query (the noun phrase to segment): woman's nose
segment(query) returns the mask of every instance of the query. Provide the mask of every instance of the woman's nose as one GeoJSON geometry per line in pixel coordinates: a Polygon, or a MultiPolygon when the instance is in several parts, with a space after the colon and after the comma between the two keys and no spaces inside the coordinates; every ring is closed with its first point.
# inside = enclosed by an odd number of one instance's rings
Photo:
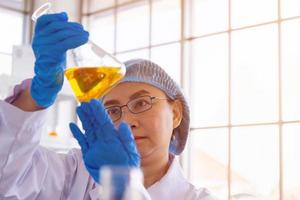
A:
{"type": "Polygon", "coordinates": [[[131,113],[129,109],[127,107],[123,107],[122,110],[122,112],[121,121],[125,122],[132,128],[136,128],[138,125],[138,118],[136,114],[131,113]]]}

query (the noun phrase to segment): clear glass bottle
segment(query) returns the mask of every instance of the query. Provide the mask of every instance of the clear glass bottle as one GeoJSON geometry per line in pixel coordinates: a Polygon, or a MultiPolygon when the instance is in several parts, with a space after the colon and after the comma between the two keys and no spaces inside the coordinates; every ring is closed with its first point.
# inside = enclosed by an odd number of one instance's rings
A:
{"type": "MultiPolygon", "coordinates": [[[[65,69],[65,74],[78,101],[83,102],[89,101],[94,98],[94,99],[98,99],[104,95],[114,86],[125,76],[126,70],[125,65],[113,56],[95,44],[91,41],[88,41],[87,43],[77,48],[73,49],[71,53],[73,60],[74,66],[68,66],[66,70],[65,69]]],[[[36,21],[38,17],[44,14],[51,13],[51,3],[48,2],[44,4],[35,11],[32,16],[32,20],[36,21]]]]}
{"type": "Polygon", "coordinates": [[[99,192],[100,199],[107,200],[146,200],[151,199],[146,190],[143,186],[143,174],[139,168],[134,168],[119,166],[103,166],[100,171],[100,175],[101,179],[100,181],[101,189],[99,192]]]}

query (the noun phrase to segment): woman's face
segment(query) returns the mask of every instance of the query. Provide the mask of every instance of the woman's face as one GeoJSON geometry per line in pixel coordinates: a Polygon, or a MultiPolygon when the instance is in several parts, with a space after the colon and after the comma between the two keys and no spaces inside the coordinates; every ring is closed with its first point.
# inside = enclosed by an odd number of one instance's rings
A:
{"type": "Polygon", "coordinates": [[[112,106],[121,106],[126,104],[132,100],[147,95],[153,97],[163,98],[163,100],[154,99],[153,101],[152,108],[142,113],[134,114],[129,111],[127,107],[122,107],[122,115],[120,119],[114,122],[118,126],[122,121],[127,123],[130,126],[135,139],[136,144],[142,159],[144,160],[148,158],[150,159],[168,154],[170,140],[171,138],[173,129],[179,125],[182,117],[182,108],[179,101],[175,101],[171,102],[165,99],[167,98],[163,91],[150,85],[142,83],[121,83],[112,89],[104,98],[103,103],[106,108],[112,106]]]}

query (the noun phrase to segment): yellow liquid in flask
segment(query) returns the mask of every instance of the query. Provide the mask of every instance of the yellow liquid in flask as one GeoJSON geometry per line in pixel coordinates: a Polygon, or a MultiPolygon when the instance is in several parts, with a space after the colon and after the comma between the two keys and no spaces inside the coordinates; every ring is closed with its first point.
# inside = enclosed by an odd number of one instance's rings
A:
{"type": "Polygon", "coordinates": [[[65,70],[65,74],[68,80],[75,95],[80,102],[87,102],[94,98],[97,99],[101,97],[111,88],[122,79],[124,75],[121,72],[121,68],[102,66],[98,67],[79,67],[69,68],[65,70]]]}

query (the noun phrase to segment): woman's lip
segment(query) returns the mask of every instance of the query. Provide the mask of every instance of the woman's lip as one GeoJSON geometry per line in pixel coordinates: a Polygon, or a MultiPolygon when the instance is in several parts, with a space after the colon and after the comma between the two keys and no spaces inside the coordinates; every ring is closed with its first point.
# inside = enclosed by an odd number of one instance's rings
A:
{"type": "Polygon", "coordinates": [[[134,139],[136,140],[145,139],[146,137],[139,136],[135,136],[134,139]]]}

